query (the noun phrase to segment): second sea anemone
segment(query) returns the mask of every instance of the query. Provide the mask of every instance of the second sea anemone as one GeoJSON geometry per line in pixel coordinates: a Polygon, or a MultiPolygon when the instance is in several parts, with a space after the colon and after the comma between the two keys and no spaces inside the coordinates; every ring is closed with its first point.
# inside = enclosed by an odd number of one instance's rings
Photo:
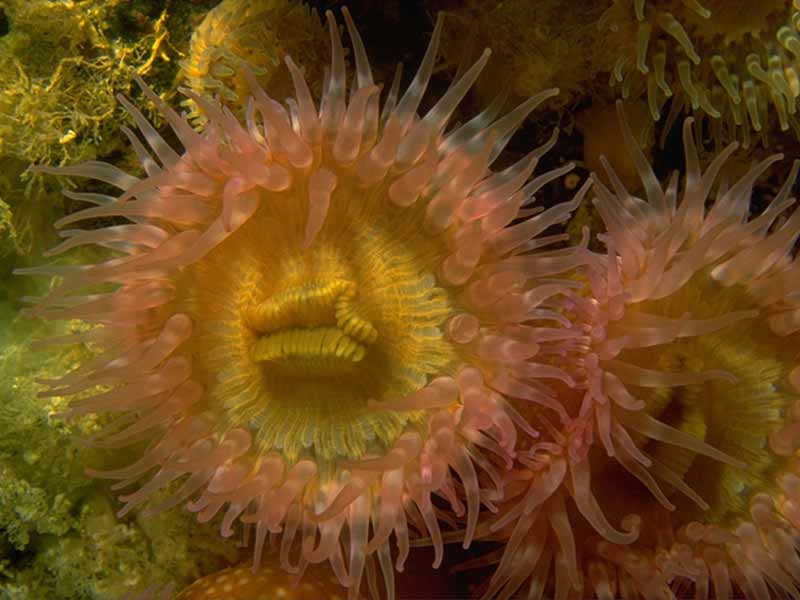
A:
{"type": "Polygon", "coordinates": [[[608,230],[598,237],[607,247],[572,274],[585,286],[543,305],[567,319],[562,328],[546,322],[551,339],[542,349],[562,372],[553,380],[539,409],[522,411],[543,436],[521,445],[515,469],[505,476],[505,505],[479,534],[508,541],[498,556],[481,561],[500,560],[486,597],[509,598],[529,579],[528,598],[555,597],[682,597],[689,589],[695,598],[768,598],[771,590],[796,595],[800,581],[796,546],[800,475],[794,454],[800,443],[800,370],[797,353],[800,324],[800,282],[792,250],[800,232],[800,216],[790,195],[800,164],[796,161],[777,195],[760,215],[748,216],[754,181],[782,156],[775,155],[757,164],[732,185],[718,182],[716,198],[707,205],[721,167],[737,146],[731,143],[703,172],[700,167],[691,118],[683,126],[686,167],[681,190],[677,174],[661,185],[621,115],[626,145],[642,179],[646,200],[630,194],[609,167],[610,190],[595,177],[596,206],[608,230]]]}

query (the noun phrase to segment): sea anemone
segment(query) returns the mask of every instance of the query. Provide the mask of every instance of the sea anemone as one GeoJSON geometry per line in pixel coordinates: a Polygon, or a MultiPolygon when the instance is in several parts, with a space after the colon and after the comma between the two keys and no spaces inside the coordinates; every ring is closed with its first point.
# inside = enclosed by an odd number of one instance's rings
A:
{"type": "Polygon", "coordinates": [[[792,128],[800,136],[800,125],[795,117],[800,86],[798,63],[800,59],[800,3],[781,0],[754,2],[747,0],[687,0],[664,2],[647,2],[643,0],[615,0],[597,24],[617,32],[624,51],[618,56],[611,73],[611,84],[621,84],[623,96],[645,94],[653,120],[659,120],[665,102],[672,97],[672,105],[667,119],[668,129],[684,108],[689,108],[699,116],[709,118],[715,138],[719,140],[740,140],[746,149],[750,144],[752,132],[765,134],[775,118],[782,132],[792,128]]]}
{"type": "Polygon", "coordinates": [[[680,202],[677,173],[662,187],[636,142],[618,106],[626,145],[638,169],[647,200],[632,196],[606,162],[611,191],[595,176],[596,206],[608,229],[598,237],[608,248],[573,273],[584,287],[542,305],[566,318],[562,328],[554,327],[542,351],[560,371],[540,409],[522,411],[542,437],[521,443],[515,468],[504,475],[504,498],[499,513],[478,530],[479,536],[508,541],[504,548],[479,563],[500,561],[485,597],[510,598],[529,578],[528,598],[568,598],[582,590],[582,597],[683,597],[691,587],[695,598],[730,598],[735,591],[751,598],[769,598],[770,590],[795,596],[800,588],[800,568],[795,541],[800,521],[800,467],[794,457],[800,442],[800,369],[797,352],[800,328],[800,268],[793,258],[793,246],[800,232],[800,211],[789,212],[795,201],[789,196],[800,166],[796,161],[776,197],[759,216],[748,217],[753,184],[781,155],[759,162],[734,184],[718,183],[716,199],[706,207],[718,173],[737,145],[733,142],[702,172],[690,118],[682,126],[686,165],[680,202]]]}
{"type": "Polygon", "coordinates": [[[512,463],[519,430],[536,435],[507,399],[538,397],[535,380],[554,369],[528,361],[538,350],[538,332],[523,322],[552,315],[538,307],[575,286],[553,276],[587,262],[586,248],[553,248],[565,235],[536,236],[566,219],[590,187],[587,181],[573,200],[542,211],[533,205],[535,192],[571,169],[570,163],[528,181],[540,157],[555,143],[555,138],[497,174],[488,169],[526,116],[555,90],[537,94],[501,118],[497,103],[462,125],[444,131],[451,116],[488,60],[489,50],[420,118],[416,112],[431,76],[442,25],[440,16],[417,74],[400,98],[397,76],[382,107],[363,45],[347,11],[342,9],[352,43],[356,74],[348,94],[343,49],[334,17],[327,13],[333,57],[318,111],[298,66],[286,56],[296,95],[283,105],[269,97],[245,70],[252,92],[242,124],[230,110],[183,89],[209,119],[201,135],[139,79],[144,94],[157,106],[184,147],[175,152],[129,100],[119,96],[151,150],[131,131],[123,127],[146,172],[140,179],[100,161],[40,171],[93,178],[122,189],[121,195],[64,192],[68,197],[95,205],[60,219],[56,227],[113,218],[96,229],[61,229],[64,242],[48,253],[52,256],[86,244],[108,249],[114,256],[88,265],[61,264],[19,270],[58,278],[48,296],[33,300],[27,314],[52,319],[80,319],[94,327],[56,342],[90,344],[97,356],[49,385],[48,396],[74,396],[67,415],[120,414],[88,442],[104,449],[149,442],[140,459],[127,467],[88,474],[119,481],[113,488],[140,487],[122,496],[122,517],[169,485],[166,498],[145,510],[145,516],[185,503],[204,523],[222,511],[221,535],[229,537],[238,521],[251,533],[256,571],[268,536],[279,542],[282,568],[300,574],[309,563],[329,562],[339,582],[357,598],[364,568],[376,557],[390,598],[394,595],[390,538],[397,540],[396,569],[402,570],[412,535],[429,535],[435,545],[435,566],[442,561],[443,542],[438,518],[445,505],[466,518],[465,548],[473,537],[481,503],[492,504],[504,469],[512,463]]]}
{"type": "MultiPolygon", "coordinates": [[[[223,0],[208,13],[192,35],[188,56],[181,63],[181,75],[190,89],[201,97],[213,96],[224,106],[243,108],[250,94],[249,85],[244,75],[245,69],[249,69],[261,87],[270,90],[273,97],[282,98],[292,95],[292,79],[281,66],[284,56],[290,54],[302,70],[306,79],[314,84],[322,79],[322,67],[325,55],[324,31],[316,14],[302,3],[289,0],[223,0]]],[[[190,97],[181,103],[189,108],[191,120],[196,123],[205,123],[206,117],[190,97]]]]}

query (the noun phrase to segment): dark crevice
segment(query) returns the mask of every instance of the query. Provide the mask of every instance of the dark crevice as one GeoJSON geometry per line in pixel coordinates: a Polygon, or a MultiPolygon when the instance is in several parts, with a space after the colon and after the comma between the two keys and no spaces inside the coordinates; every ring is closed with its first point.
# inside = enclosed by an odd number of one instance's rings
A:
{"type": "Polygon", "coordinates": [[[10,23],[8,17],[5,12],[4,8],[0,6],[0,37],[7,35],[10,31],[10,23]]]}

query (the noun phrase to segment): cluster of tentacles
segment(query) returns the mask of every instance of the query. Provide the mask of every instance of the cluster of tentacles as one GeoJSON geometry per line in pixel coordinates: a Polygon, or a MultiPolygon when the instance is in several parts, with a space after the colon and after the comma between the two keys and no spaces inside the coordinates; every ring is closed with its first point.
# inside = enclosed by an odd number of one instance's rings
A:
{"type": "Polygon", "coordinates": [[[598,27],[609,32],[619,52],[610,73],[610,84],[620,86],[622,97],[644,97],[653,120],[657,121],[666,112],[666,131],[687,109],[708,122],[715,141],[740,140],[746,149],[754,136],[768,142],[771,130],[800,132],[796,115],[800,81],[798,74],[800,55],[800,3],[781,0],[750,1],[746,0],[671,0],[656,2],[641,0],[613,0],[598,22],[598,27]]]}

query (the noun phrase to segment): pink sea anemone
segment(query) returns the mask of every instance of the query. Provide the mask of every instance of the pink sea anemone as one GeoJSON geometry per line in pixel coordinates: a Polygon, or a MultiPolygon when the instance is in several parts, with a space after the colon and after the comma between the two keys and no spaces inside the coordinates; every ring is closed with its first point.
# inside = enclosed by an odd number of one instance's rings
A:
{"type": "Polygon", "coordinates": [[[57,277],[52,291],[26,312],[49,319],[80,319],[92,327],[54,342],[88,344],[97,356],[50,384],[49,396],[74,396],[67,415],[119,414],[88,442],[104,449],[150,441],[139,461],[111,471],[88,470],[92,476],[117,480],[114,489],[134,488],[122,497],[121,517],[170,486],[146,515],[186,503],[202,523],[222,512],[221,534],[229,537],[240,522],[250,531],[257,570],[267,538],[279,541],[282,568],[300,574],[309,563],[329,562],[340,583],[356,598],[365,568],[375,574],[373,559],[379,564],[389,597],[393,597],[393,563],[401,571],[413,535],[431,536],[439,565],[443,548],[439,519],[445,505],[466,518],[465,548],[474,537],[481,504],[492,507],[501,490],[503,474],[516,456],[518,431],[538,435],[511,405],[509,398],[535,399],[542,395],[535,381],[558,370],[530,360],[549,340],[547,332],[526,324],[534,319],[566,320],[545,305],[575,289],[577,283],[554,277],[588,262],[586,248],[552,249],[567,236],[537,236],[567,218],[589,188],[584,184],[574,200],[543,211],[533,206],[535,192],[570,169],[570,164],[530,179],[538,160],[556,138],[499,173],[488,169],[527,114],[556,91],[541,92],[501,118],[495,105],[466,123],[446,131],[450,117],[486,63],[488,51],[420,118],[416,113],[432,72],[443,19],[437,21],[429,48],[411,84],[400,97],[398,75],[381,105],[362,42],[345,9],[356,72],[348,91],[344,53],[334,18],[327,14],[333,56],[318,111],[299,67],[286,58],[296,94],[282,105],[253,82],[244,123],[212,101],[184,90],[209,119],[201,134],[138,79],[144,94],[156,105],[184,147],[173,150],[132,103],[119,97],[145,139],[123,127],[146,172],[142,179],[100,161],[39,171],[92,178],[122,189],[120,196],[64,192],[70,199],[95,204],[55,223],[65,240],[48,254],[56,255],[87,244],[106,249],[112,255],[94,264],[39,266],[21,272],[57,277]],[[112,218],[115,223],[92,229],[62,229],[70,224],[112,218]]]}
{"type": "Polygon", "coordinates": [[[646,201],[629,193],[606,162],[612,190],[595,177],[596,205],[608,230],[599,237],[608,249],[574,271],[572,277],[581,287],[542,304],[565,319],[562,324],[545,324],[551,333],[542,350],[559,371],[538,411],[523,413],[543,435],[520,448],[514,470],[506,474],[501,513],[479,530],[479,535],[508,541],[502,550],[481,562],[500,561],[485,597],[510,598],[528,579],[527,598],[617,598],[732,597],[769,598],[771,593],[800,594],[800,562],[796,547],[800,482],[795,452],[800,446],[800,366],[800,280],[792,249],[800,231],[800,211],[788,212],[796,201],[789,197],[800,166],[797,160],[777,195],[760,215],[748,217],[754,181],[782,156],[775,155],[755,165],[733,185],[719,182],[714,202],[708,201],[720,169],[737,145],[732,143],[702,172],[689,118],[682,127],[686,165],[680,202],[677,172],[662,186],[635,141],[619,108],[626,144],[644,185],[646,201]]]}

